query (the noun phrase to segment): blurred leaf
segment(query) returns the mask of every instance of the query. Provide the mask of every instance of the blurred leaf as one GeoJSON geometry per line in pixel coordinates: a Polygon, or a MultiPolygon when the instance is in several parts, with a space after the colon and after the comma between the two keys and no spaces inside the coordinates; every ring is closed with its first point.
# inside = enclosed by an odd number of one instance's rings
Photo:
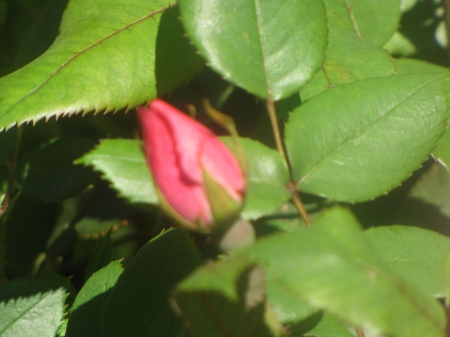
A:
{"type": "Polygon", "coordinates": [[[93,171],[82,166],[75,166],[72,162],[94,146],[94,142],[85,139],[77,138],[61,138],[53,140],[30,151],[21,158],[17,165],[15,173],[15,179],[25,193],[36,199],[47,202],[63,200],[74,196],[82,192],[89,184],[93,182],[95,176],[93,171]]]}
{"type": "Polygon", "coordinates": [[[406,57],[415,55],[417,51],[413,43],[402,34],[399,32],[395,32],[389,40],[384,46],[383,48],[387,50],[391,54],[397,57],[406,57]]]}
{"type": "MultiPolygon", "coordinates": [[[[246,219],[255,219],[271,213],[290,199],[290,193],[287,187],[289,180],[289,175],[287,167],[280,154],[276,151],[267,147],[259,142],[245,138],[239,138],[238,144],[244,154],[248,172],[248,182],[245,205],[241,216],[246,219]]],[[[232,137],[221,137],[221,139],[239,158],[239,149],[236,149],[232,137]]]]}
{"type": "Polygon", "coordinates": [[[445,130],[448,116],[446,99],[447,95],[444,85],[447,77],[437,74],[412,74],[365,80],[342,86],[326,92],[307,102],[293,112],[286,127],[286,144],[292,164],[294,178],[298,183],[298,188],[302,191],[341,201],[358,202],[369,200],[395,188],[424,162],[445,130]]]}
{"type": "Polygon", "coordinates": [[[370,42],[378,46],[383,46],[396,31],[400,20],[401,15],[400,6],[401,0],[380,0],[376,1],[370,0],[346,0],[345,3],[355,31],[361,38],[370,42]]]}
{"type": "Polygon", "coordinates": [[[349,212],[338,207],[327,212],[310,227],[266,238],[240,253],[253,259],[264,266],[269,278],[274,280],[291,293],[293,298],[300,298],[316,308],[324,310],[359,327],[375,329],[394,337],[445,337],[446,314],[438,302],[415,286],[400,279],[390,270],[372,249],[362,233],[356,220],[349,212]]]}
{"type": "Polygon", "coordinates": [[[79,112],[116,110],[135,106],[170,91],[192,77],[203,63],[183,36],[183,31],[178,19],[177,8],[171,8],[174,4],[159,0],[145,2],[134,0],[123,3],[118,0],[99,0],[94,7],[89,0],[70,1],[62,19],[59,35],[52,46],[41,56],[26,66],[0,80],[0,129],[31,120],[35,121],[45,117],[73,114],[79,112]]]}
{"type": "Polygon", "coordinates": [[[444,268],[444,260],[447,253],[450,249],[450,239],[433,231],[411,226],[383,226],[369,229],[365,231],[365,235],[377,252],[390,267],[405,280],[415,284],[424,291],[436,297],[445,297],[445,291],[444,276],[442,272],[444,268]]]}
{"type": "Polygon", "coordinates": [[[412,188],[409,194],[410,197],[421,200],[426,203],[436,206],[440,212],[450,218],[450,178],[449,174],[445,168],[438,164],[434,164],[429,170],[422,175],[422,176],[412,188]]]}
{"type": "Polygon", "coordinates": [[[223,261],[205,266],[197,270],[177,285],[175,292],[175,300],[184,317],[195,336],[225,336],[229,337],[248,336],[255,336],[262,337],[279,335],[269,328],[264,320],[266,307],[265,302],[266,297],[265,290],[265,276],[263,270],[249,261],[241,258],[223,261]]]}
{"type": "Polygon", "coordinates": [[[449,172],[450,168],[450,132],[447,130],[438,142],[438,145],[434,150],[432,154],[434,158],[438,160],[449,172]]]}
{"type": "MultiPolygon", "coordinates": [[[[348,9],[346,0],[325,0],[329,29],[329,34],[325,61],[320,71],[316,74],[315,78],[300,91],[301,95],[302,101],[306,101],[321,92],[340,85],[369,78],[389,76],[395,72],[392,62],[391,56],[383,49],[361,38],[355,31],[351,13],[348,9]]],[[[365,0],[365,3],[373,3],[374,6],[385,2],[365,0]]],[[[355,3],[362,1],[351,1],[355,3]]],[[[375,29],[379,29],[378,25],[375,29]]]]}
{"type": "Polygon", "coordinates": [[[300,89],[322,65],[324,59],[327,40],[327,28],[325,8],[322,2],[313,0],[299,1],[292,0],[280,2],[276,1],[235,1],[231,2],[204,0],[179,0],[182,21],[189,36],[213,69],[235,84],[262,98],[270,98],[276,100],[289,96],[300,89]]]}
{"type": "Polygon", "coordinates": [[[111,182],[121,196],[134,203],[158,203],[158,199],[154,187],[148,166],[142,150],[142,143],[138,140],[116,139],[105,139],[93,150],[77,160],[76,163],[94,166],[95,170],[100,171],[105,179],[111,182]]]}
{"type": "Polygon", "coordinates": [[[53,337],[58,330],[63,318],[67,284],[61,280],[48,279],[41,277],[39,278],[26,278],[14,280],[6,284],[0,286],[0,336],[5,337],[53,337]]]}
{"type": "Polygon", "coordinates": [[[318,312],[309,317],[305,320],[301,322],[290,327],[290,337],[316,336],[335,337],[353,337],[354,335],[350,332],[348,327],[331,315],[322,312],[318,312]]]}
{"type": "Polygon", "coordinates": [[[113,248],[111,238],[111,231],[98,241],[95,247],[88,264],[85,274],[85,282],[97,271],[106,266],[112,261],[113,257],[113,248]]]}
{"type": "Polygon", "coordinates": [[[47,204],[34,201],[21,193],[17,199],[9,214],[7,222],[7,235],[5,239],[7,264],[6,271],[8,279],[20,276],[27,276],[36,272],[39,265],[35,265],[38,256],[45,252],[47,243],[53,229],[57,208],[57,204],[47,204]]]}
{"type": "Polygon", "coordinates": [[[6,20],[6,16],[8,8],[8,6],[6,2],[6,0],[0,0],[0,30],[4,24],[6,20]]]}
{"type": "Polygon", "coordinates": [[[445,256],[443,274],[444,280],[446,303],[447,308],[448,308],[450,300],[450,252],[449,250],[445,256]]]}
{"type": "Polygon", "coordinates": [[[193,242],[183,230],[176,229],[167,231],[154,238],[137,253],[130,262],[114,287],[107,307],[105,317],[102,323],[101,335],[110,337],[127,335],[132,336],[148,336],[149,332],[156,336],[177,336],[181,325],[179,321],[172,312],[169,306],[169,292],[173,286],[185,277],[199,265],[199,257],[193,242]]]}
{"type": "MultiPolygon", "coordinates": [[[[0,229],[0,280],[2,280],[4,275],[5,267],[6,263],[5,254],[6,253],[5,250],[4,233],[3,229],[0,229]]],[[[2,220],[0,217],[0,225],[2,225],[2,220]]]]}
{"type": "Polygon", "coordinates": [[[444,67],[431,63],[415,59],[399,59],[394,62],[395,67],[398,74],[405,74],[422,73],[426,72],[433,73],[439,73],[450,77],[450,68],[444,67]]]}
{"type": "Polygon", "coordinates": [[[67,330],[66,337],[93,336],[100,336],[100,330],[102,322],[112,290],[123,270],[119,261],[114,261],[92,275],[80,291],[71,309],[67,330]]]}

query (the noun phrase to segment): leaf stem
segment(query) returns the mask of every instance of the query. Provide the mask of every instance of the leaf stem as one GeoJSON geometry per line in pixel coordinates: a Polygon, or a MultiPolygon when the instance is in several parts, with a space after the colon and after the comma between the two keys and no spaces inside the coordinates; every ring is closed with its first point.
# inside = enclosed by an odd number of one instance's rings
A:
{"type": "Polygon", "coordinates": [[[282,156],[288,167],[290,180],[288,188],[289,188],[291,194],[292,200],[300,215],[301,215],[307,226],[309,226],[311,223],[309,216],[302,202],[294,181],[292,171],[291,165],[286,153],[282,139],[275,106],[275,102],[270,97],[267,101],[267,107],[270,120],[272,128],[277,149],[282,156]]]}

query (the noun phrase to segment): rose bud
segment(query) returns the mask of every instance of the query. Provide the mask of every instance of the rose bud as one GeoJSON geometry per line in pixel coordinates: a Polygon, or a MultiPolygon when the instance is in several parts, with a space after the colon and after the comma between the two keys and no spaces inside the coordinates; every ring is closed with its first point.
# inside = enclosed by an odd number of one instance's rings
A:
{"type": "Polygon", "coordinates": [[[245,180],[243,172],[237,160],[230,150],[219,140],[215,134],[204,126],[160,99],[156,99],[147,106],[137,108],[141,125],[144,144],[144,150],[161,202],[162,207],[179,222],[190,229],[202,231],[209,231],[217,227],[228,227],[237,219],[242,206],[245,193],[245,180]]]}

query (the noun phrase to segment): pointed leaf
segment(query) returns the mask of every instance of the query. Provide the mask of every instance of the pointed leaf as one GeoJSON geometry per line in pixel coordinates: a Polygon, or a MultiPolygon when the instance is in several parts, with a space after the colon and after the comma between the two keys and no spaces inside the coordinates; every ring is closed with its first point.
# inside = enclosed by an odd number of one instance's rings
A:
{"type": "Polygon", "coordinates": [[[365,201],[380,195],[397,186],[411,174],[428,156],[445,130],[448,116],[446,100],[447,94],[444,86],[445,76],[434,74],[419,74],[415,75],[398,75],[390,77],[365,80],[342,86],[326,92],[307,102],[293,112],[286,128],[286,144],[292,163],[294,179],[298,182],[298,188],[303,191],[342,201],[365,201]]]}
{"type": "Polygon", "coordinates": [[[32,336],[53,337],[57,331],[63,319],[67,284],[60,280],[48,279],[42,278],[26,278],[14,280],[6,284],[0,286],[0,336],[5,337],[21,337],[32,336]]]}
{"type": "Polygon", "coordinates": [[[89,336],[100,336],[100,329],[103,318],[112,289],[116,283],[123,270],[119,261],[113,261],[106,266],[95,273],[90,277],[78,294],[72,307],[67,328],[66,337],[89,336]]]}
{"type": "Polygon", "coordinates": [[[442,272],[444,268],[444,260],[448,251],[450,251],[450,239],[433,231],[411,226],[383,226],[369,229],[364,233],[374,248],[383,259],[394,271],[405,279],[415,284],[424,291],[436,297],[445,297],[445,291],[444,276],[442,272]]]}
{"type": "Polygon", "coordinates": [[[134,203],[158,203],[158,199],[154,187],[149,169],[141,147],[141,141],[121,139],[106,139],[99,144],[95,149],[77,160],[77,163],[81,163],[93,166],[95,170],[100,171],[105,179],[113,183],[113,187],[118,191],[121,196],[134,203]]]}
{"type": "Polygon", "coordinates": [[[153,239],[138,252],[129,263],[114,288],[106,310],[105,318],[102,324],[101,336],[110,337],[127,335],[132,336],[143,336],[148,335],[150,330],[154,336],[178,336],[178,330],[181,326],[179,320],[174,315],[169,306],[169,292],[175,284],[179,282],[199,265],[199,257],[193,242],[183,230],[175,229],[163,233],[153,239]]]}
{"type": "Polygon", "coordinates": [[[183,23],[188,34],[200,52],[208,61],[213,69],[235,84],[262,98],[270,98],[277,100],[288,96],[297,91],[308,81],[321,66],[324,59],[327,40],[327,27],[325,9],[322,1],[311,0],[297,1],[293,0],[283,1],[256,1],[250,0],[226,2],[218,0],[180,0],[179,4],[183,23]]]}
{"type": "Polygon", "coordinates": [[[445,337],[446,316],[442,307],[437,301],[417,287],[396,276],[377,255],[366,240],[355,218],[347,211],[340,208],[336,208],[327,212],[310,227],[268,237],[259,241],[251,247],[239,253],[254,259],[265,267],[268,277],[276,281],[296,298],[307,301],[311,306],[333,314],[342,319],[362,328],[376,329],[393,337],[445,337]]]}
{"type": "Polygon", "coordinates": [[[102,268],[108,265],[112,261],[113,255],[113,248],[111,238],[111,231],[98,241],[95,247],[88,264],[85,274],[85,283],[89,277],[97,271],[102,268]]]}
{"type": "Polygon", "coordinates": [[[0,80],[0,129],[8,128],[17,123],[73,113],[104,110],[109,111],[132,107],[168,92],[192,77],[203,63],[184,37],[176,8],[170,8],[175,4],[164,0],[144,1],[135,0],[124,2],[117,0],[97,0],[94,7],[90,0],[74,0],[69,2],[61,23],[59,35],[51,47],[40,57],[26,66],[0,80]]]}

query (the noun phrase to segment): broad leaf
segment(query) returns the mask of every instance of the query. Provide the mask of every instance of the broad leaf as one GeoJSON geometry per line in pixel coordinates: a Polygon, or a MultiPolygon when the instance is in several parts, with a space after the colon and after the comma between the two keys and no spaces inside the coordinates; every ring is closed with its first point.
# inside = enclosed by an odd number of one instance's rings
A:
{"type": "Polygon", "coordinates": [[[178,336],[178,331],[181,327],[181,323],[169,307],[169,291],[180,281],[196,268],[199,264],[199,257],[193,242],[183,230],[176,229],[167,231],[154,238],[137,253],[129,263],[114,287],[106,311],[105,318],[102,323],[101,336],[110,337],[127,335],[132,336],[141,336],[151,334],[157,336],[178,336]]]}
{"type": "Polygon", "coordinates": [[[448,251],[450,251],[450,239],[433,231],[423,229],[411,226],[384,226],[372,228],[365,231],[365,235],[377,252],[390,267],[398,274],[410,282],[415,284],[425,292],[427,292],[436,297],[444,297],[446,293],[445,288],[444,276],[442,272],[444,268],[444,260],[448,251]]]}
{"type": "Polygon", "coordinates": [[[150,173],[141,146],[141,142],[136,140],[114,139],[106,139],[99,144],[94,150],[77,160],[77,163],[81,163],[93,166],[95,170],[100,171],[105,179],[113,183],[113,187],[118,191],[121,196],[134,203],[157,203],[158,201],[150,173]]]}
{"type": "Polygon", "coordinates": [[[101,324],[112,290],[123,270],[119,261],[113,261],[90,277],[78,294],[70,311],[69,323],[67,328],[66,337],[91,336],[95,337],[100,336],[100,330],[101,324]]]}
{"type": "Polygon", "coordinates": [[[15,176],[16,181],[20,186],[24,193],[29,195],[35,199],[47,202],[58,201],[70,198],[82,192],[89,184],[93,183],[95,176],[93,171],[80,165],[74,165],[73,161],[94,147],[94,142],[86,139],[76,138],[62,138],[53,140],[34,149],[25,154],[16,165],[15,176]]]}
{"type": "Polygon", "coordinates": [[[276,100],[286,97],[299,90],[314,74],[322,65],[325,55],[325,48],[327,41],[327,28],[325,8],[322,1],[311,0],[265,1],[242,0],[238,1],[202,0],[180,0],[179,3],[182,20],[189,36],[213,69],[230,81],[262,98],[270,98],[276,100]]]}
{"type": "Polygon", "coordinates": [[[396,276],[377,255],[365,238],[356,220],[349,212],[336,207],[326,213],[308,228],[269,237],[261,240],[251,247],[240,253],[253,259],[263,265],[269,278],[274,280],[291,293],[293,299],[298,298],[316,308],[324,310],[359,327],[375,329],[393,337],[445,337],[446,316],[442,307],[437,301],[417,287],[396,276]]]}
{"type": "Polygon", "coordinates": [[[47,52],[26,66],[0,80],[0,129],[8,128],[17,123],[79,112],[116,110],[133,107],[170,91],[192,77],[203,63],[183,35],[183,31],[178,16],[177,8],[171,8],[175,3],[161,0],[132,1],[106,0],[96,1],[95,6],[88,0],[74,0],[69,2],[60,27],[60,34],[47,52]]]}
{"type": "Polygon", "coordinates": [[[294,178],[298,183],[298,188],[303,191],[342,201],[365,201],[385,193],[396,187],[412,173],[428,156],[445,130],[448,116],[446,100],[447,94],[444,85],[446,77],[438,74],[412,74],[365,80],[342,86],[326,92],[307,102],[295,110],[290,117],[286,130],[286,144],[292,164],[294,178]]]}
{"type": "Polygon", "coordinates": [[[178,285],[175,290],[175,300],[190,328],[196,336],[238,337],[243,336],[256,336],[267,337],[276,335],[276,326],[272,331],[265,322],[265,313],[266,309],[265,278],[263,270],[245,259],[233,259],[209,265],[197,270],[178,285]]]}
{"type": "MultiPolygon", "coordinates": [[[[305,101],[325,90],[344,84],[368,78],[389,76],[396,72],[395,70],[391,56],[383,49],[374,45],[360,37],[355,30],[353,23],[353,16],[349,9],[348,1],[344,0],[325,0],[329,29],[329,40],[326,52],[326,58],[322,68],[316,75],[314,79],[304,88],[300,91],[302,100],[305,101]]],[[[378,7],[378,1],[372,3],[378,7]]],[[[370,1],[363,1],[367,3],[370,1]]]]}
{"type": "MultiPolygon", "coordinates": [[[[239,138],[239,145],[242,149],[244,153],[248,172],[248,182],[246,199],[244,208],[242,212],[242,216],[247,219],[255,219],[271,213],[283,204],[290,199],[290,193],[287,187],[289,180],[289,175],[287,167],[281,156],[277,151],[273,150],[254,140],[243,138],[239,138]]],[[[237,156],[239,154],[234,146],[233,141],[230,137],[222,137],[222,139],[237,156]]]]}
{"type": "Polygon", "coordinates": [[[53,337],[57,331],[63,319],[67,285],[63,281],[43,278],[26,278],[14,280],[6,284],[0,286],[0,336],[5,337],[25,337],[32,336],[53,337]]]}

